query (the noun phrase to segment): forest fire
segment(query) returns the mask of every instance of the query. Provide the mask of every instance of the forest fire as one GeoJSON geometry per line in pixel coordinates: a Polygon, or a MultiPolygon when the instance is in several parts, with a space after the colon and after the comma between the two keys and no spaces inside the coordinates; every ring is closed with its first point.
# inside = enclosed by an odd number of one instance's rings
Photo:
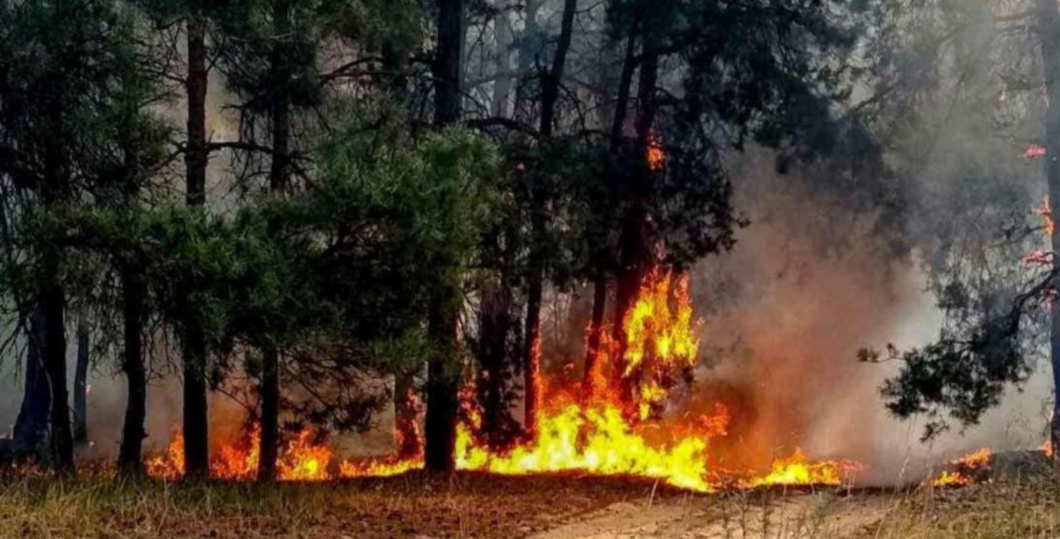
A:
{"type": "MultiPolygon", "coordinates": [[[[545,396],[530,439],[502,452],[494,450],[486,443],[473,390],[461,391],[462,419],[457,428],[456,461],[457,469],[508,475],[569,472],[592,475],[631,476],[653,479],[680,488],[708,493],[726,487],[751,488],[774,485],[840,485],[859,465],[832,461],[812,462],[798,449],[791,457],[775,460],[768,475],[747,479],[747,473],[726,477],[709,469],[711,439],[726,436],[733,416],[723,403],[683,423],[659,425],[678,373],[695,365],[699,342],[686,278],[655,271],[648,273],[635,301],[622,323],[629,346],[622,355],[611,338],[605,343],[585,394],[554,390],[545,396]],[[632,394],[632,403],[622,398],[632,394]]],[[[423,454],[402,458],[394,456],[340,462],[334,471],[329,447],[311,442],[311,431],[303,430],[282,452],[278,467],[281,481],[311,481],[344,478],[391,476],[423,468],[423,454]]],[[[217,479],[244,480],[253,478],[257,473],[259,428],[255,425],[235,444],[222,446],[210,469],[217,479]]],[[[183,471],[183,440],[178,432],[165,455],[148,462],[149,474],[162,479],[178,479],[183,471]]],[[[417,433],[397,433],[404,437],[417,433]]]]}
{"type": "Polygon", "coordinates": [[[942,471],[929,482],[933,487],[947,487],[966,486],[975,482],[977,478],[990,468],[992,452],[988,447],[980,450],[950,462],[949,465],[954,469],[942,471]]]}
{"type": "MultiPolygon", "coordinates": [[[[319,481],[331,479],[329,468],[332,460],[332,450],[325,444],[316,444],[311,441],[312,431],[304,429],[284,449],[277,463],[279,479],[283,481],[319,481]]],[[[209,467],[213,478],[225,480],[242,480],[253,479],[257,474],[260,450],[260,427],[256,424],[235,443],[223,445],[209,467]]],[[[146,465],[149,476],[167,480],[179,479],[184,473],[184,441],[181,433],[177,432],[170,443],[166,453],[148,460],[146,465]]]]}

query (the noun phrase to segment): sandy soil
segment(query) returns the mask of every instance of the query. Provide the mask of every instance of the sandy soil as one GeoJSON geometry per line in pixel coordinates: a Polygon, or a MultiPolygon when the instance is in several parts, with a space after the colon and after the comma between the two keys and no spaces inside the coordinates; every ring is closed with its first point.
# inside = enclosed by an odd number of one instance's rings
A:
{"type": "Polygon", "coordinates": [[[880,496],[843,496],[832,493],[796,493],[784,495],[733,496],[716,498],[691,497],[616,503],[606,508],[532,537],[536,539],[613,539],[658,538],[663,539],[724,538],[729,539],[826,537],[840,539],[861,537],[875,527],[895,505],[889,498],[880,496]]]}

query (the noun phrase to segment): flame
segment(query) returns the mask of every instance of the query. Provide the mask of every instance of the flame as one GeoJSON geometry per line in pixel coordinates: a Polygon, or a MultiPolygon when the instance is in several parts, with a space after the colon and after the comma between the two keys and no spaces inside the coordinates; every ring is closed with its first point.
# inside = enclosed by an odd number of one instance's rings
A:
{"type": "Polygon", "coordinates": [[[744,486],[753,487],[780,485],[786,486],[809,485],[837,486],[843,484],[843,476],[859,471],[863,468],[860,464],[851,462],[828,461],[810,462],[801,449],[797,447],[795,451],[790,457],[775,459],[773,463],[771,472],[766,476],[755,478],[745,483],[744,486]]]}
{"type": "Polygon", "coordinates": [[[1047,440],[1041,445],[1040,450],[1046,458],[1053,458],[1054,454],[1052,440],[1047,440]]]}
{"type": "Polygon", "coordinates": [[[930,481],[931,486],[938,487],[965,486],[974,482],[977,474],[989,469],[992,455],[992,451],[988,448],[984,448],[948,463],[954,470],[945,470],[930,481]]]}
{"type": "Polygon", "coordinates": [[[1049,196],[1045,195],[1041,205],[1034,208],[1034,212],[1042,218],[1046,232],[1049,236],[1053,235],[1055,228],[1049,196]]]}
{"type": "Polygon", "coordinates": [[[707,480],[707,461],[708,437],[691,436],[656,446],[652,444],[628,422],[619,407],[606,405],[597,405],[584,408],[572,402],[540,414],[534,440],[502,455],[493,454],[468,425],[462,424],[458,426],[456,451],[458,468],[510,475],[550,472],[574,471],[600,475],[627,475],[658,479],[677,487],[706,492],[715,490],[715,486],[707,480]]]}
{"type": "MultiPolygon", "coordinates": [[[[778,459],[766,475],[734,483],[725,480],[709,467],[711,440],[727,435],[733,414],[720,402],[705,414],[664,419],[665,406],[680,372],[695,365],[700,344],[686,276],[675,277],[669,272],[653,270],[645,277],[629,312],[621,322],[627,342],[623,353],[608,331],[604,331],[597,365],[590,374],[591,390],[587,395],[575,389],[568,391],[541,374],[539,409],[532,429],[527,429],[527,439],[504,451],[493,450],[486,441],[473,383],[464,386],[459,395],[461,406],[455,451],[457,469],[501,474],[570,473],[606,476],[633,476],[652,479],[680,488],[709,493],[727,486],[750,488],[773,485],[838,485],[852,466],[834,461],[812,462],[799,450],[786,459],[778,459]]],[[[303,431],[285,449],[277,466],[281,480],[324,480],[333,477],[328,471],[332,455],[327,446],[312,444],[310,431],[303,431]]],[[[260,431],[256,425],[238,443],[222,447],[211,468],[214,477],[237,480],[253,478],[257,468],[260,431]]],[[[337,478],[396,475],[423,468],[422,445],[415,445],[420,450],[411,455],[395,455],[342,462],[337,465],[337,478]]],[[[179,478],[183,469],[183,440],[177,432],[167,454],[152,460],[149,468],[151,475],[166,479],[179,478]]],[[[395,438],[401,448],[404,435],[418,435],[418,428],[398,427],[395,438]]]]}
{"type": "Polygon", "coordinates": [[[178,479],[183,476],[184,470],[185,455],[184,450],[184,441],[182,432],[177,431],[173,436],[166,452],[162,455],[151,458],[146,463],[146,469],[149,476],[170,481],[178,479]]]}
{"type": "Polygon", "coordinates": [[[1022,157],[1026,159],[1035,159],[1039,158],[1046,157],[1048,153],[1047,147],[1037,144],[1032,144],[1025,152],[1022,157]]]}
{"type": "MultiPolygon", "coordinates": [[[[277,473],[280,481],[324,481],[332,478],[329,468],[332,458],[332,450],[325,444],[316,444],[311,441],[312,433],[309,429],[303,429],[298,436],[287,444],[277,461],[277,473]]],[[[245,435],[233,444],[223,445],[211,462],[210,471],[212,477],[224,480],[247,480],[256,478],[260,456],[260,425],[254,424],[245,435]]],[[[174,434],[165,454],[147,460],[147,471],[150,476],[165,480],[176,480],[184,475],[184,437],[179,431],[174,434]]]]}
{"type": "Polygon", "coordinates": [[[654,133],[648,136],[648,145],[646,155],[647,162],[651,171],[655,171],[659,170],[665,162],[666,157],[663,149],[660,144],[657,136],[654,133]]]}
{"type": "Polygon", "coordinates": [[[695,326],[688,288],[688,276],[681,276],[674,291],[677,306],[671,309],[670,290],[672,279],[670,274],[653,271],[645,279],[636,301],[623,321],[627,343],[622,377],[633,383],[639,383],[639,401],[637,405],[637,415],[642,420],[647,419],[669,394],[670,375],[678,369],[695,366],[700,342],[695,334],[695,326]]]}

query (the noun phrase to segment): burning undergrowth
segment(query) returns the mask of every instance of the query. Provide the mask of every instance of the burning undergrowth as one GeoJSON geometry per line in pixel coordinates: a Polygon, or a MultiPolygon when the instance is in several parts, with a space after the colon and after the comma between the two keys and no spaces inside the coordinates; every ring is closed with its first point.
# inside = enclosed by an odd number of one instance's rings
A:
{"type": "MultiPolygon", "coordinates": [[[[796,448],[792,455],[774,460],[765,473],[755,473],[755,469],[727,470],[713,468],[711,449],[716,440],[728,437],[733,416],[722,400],[698,413],[668,414],[669,400],[681,373],[696,366],[701,322],[693,313],[688,278],[654,270],[646,277],[632,309],[622,322],[629,344],[622,355],[612,340],[606,340],[585,385],[573,390],[551,383],[544,374],[540,384],[546,390],[535,426],[528,438],[503,451],[492,448],[486,441],[473,386],[461,392],[462,419],[457,427],[456,464],[458,469],[508,475],[565,472],[612,476],[633,476],[659,480],[675,487],[707,492],[730,486],[749,488],[771,485],[839,485],[863,469],[856,462],[812,461],[796,448]]],[[[279,477],[283,480],[309,481],[342,478],[393,475],[422,467],[422,455],[339,462],[326,443],[317,443],[310,430],[304,430],[287,444],[279,457],[279,477]]],[[[214,460],[211,474],[220,479],[250,479],[256,476],[258,453],[256,426],[234,444],[221,447],[214,460]]],[[[149,461],[149,474],[169,480],[180,476],[183,468],[183,446],[178,432],[166,454],[149,461]]],[[[416,433],[397,433],[406,437],[416,433]]]]}

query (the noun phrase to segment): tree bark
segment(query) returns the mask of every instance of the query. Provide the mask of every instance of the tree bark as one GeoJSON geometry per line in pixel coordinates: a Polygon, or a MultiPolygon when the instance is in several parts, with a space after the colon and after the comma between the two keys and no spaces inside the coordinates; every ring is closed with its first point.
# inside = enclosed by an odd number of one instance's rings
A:
{"type": "Polygon", "coordinates": [[[599,269],[593,280],[593,287],[594,291],[592,312],[587,343],[582,385],[582,392],[583,398],[588,399],[594,396],[602,388],[598,387],[600,375],[599,370],[601,366],[599,362],[606,310],[607,296],[607,278],[606,273],[599,269]]]}
{"type": "MultiPolygon", "coordinates": [[[[533,433],[536,429],[538,413],[542,396],[540,391],[541,313],[545,267],[544,252],[547,239],[547,222],[546,213],[547,197],[544,186],[532,186],[531,199],[531,229],[532,243],[529,258],[530,271],[528,286],[525,345],[524,354],[524,428],[533,433]]],[[[552,66],[542,77],[542,104],[539,131],[543,138],[551,137],[554,129],[556,108],[567,56],[571,44],[577,0],[565,0],[560,35],[552,66]]]]}
{"type": "Polygon", "coordinates": [[[73,438],[71,428],[71,412],[69,404],[69,392],[67,387],[65,317],[65,298],[62,288],[53,285],[40,292],[40,300],[42,308],[44,340],[42,354],[51,396],[50,416],[51,432],[51,450],[54,468],[61,474],[71,474],[75,472],[73,456],[73,438]]]}
{"type": "Polygon", "coordinates": [[[122,366],[126,378],[127,390],[127,399],[122,436],[118,459],[119,470],[127,474],[139,474],[142,470],[142,444],[146,436],[145,428],[146,412],[146,371],[142,353],[142,342],[144,311],[146,288],[137,270],[131,266],[123,269],[122,284],[123,288],[122,304],[124,344],[122,366]]]}
{"type": "Polygon", "coordinates": [[[87,410],[88,374],[90,358],[89,346],[90,342],[88,326],[82,319],[77,325],[77,359],[75,368],[74,391],[74,441],[78,443],[87,441],[87,410]]]}
{"type": "Polygon", "coordinates": [[[48,425],[51,400],[50,388],[44,367],[42,354],[44,338],[43,328],[44,320],[41,303],[37,300],[30,315],[23,398],[13,433],[15,448],[21,452],[30,452],[40,448],[48,436],[48,425]]]}
{"type": "MultiPolygon", "coordinates": [[[[650,240],[648,217],[648,208],[651,186],[651,172],[647,158],[655,112],[654,95],[656,88],[658,65],[658,55],[653,50],[653,32],[644,26],[642,33],[640,76],[638,83],[638,103],[635,121],[636,138],[632,186],[629,205],[622,221],[619,244],[620,254],[620,266],[617,279],[616,310],[616,319],[613,330],[618,348],[618,357],[613,375],[618,380],[620,372],[625,372],[625,352],[629,344],[623,322],[632,306],[645,275],[651,267],[653,255],[650,240]]],[[[619,394],[628,411],[632,411],[634,387],[631,381],[636,379],[635,375],[619,383],[619,394]]]]}
{"type": "Polygon", "coordinates": [[[432,301],[428,323],[428,335],[435,348],[434,355],[428,366],[427,399],[425,438],[425,467],[428,471],[440,473],[452,473],[455,469],[455,446],[456,424],[458,408],[459,366],[455,364],[457,356],[456,343],[456,312],[449,304],[448,298],[437,298],[432,301]]]}
{"type": "Polygon", "coordinates": [[[517,432],[517,427],[510,413],[509,384],[513,378],[510,368],[508,338],[511,333],[512,320],[511,311],[512,297],[510,284],[502,271],[502,276],[483,291],[479,317],[478,363],[482,370],[477,385],[482,411],[482,431],[489,446],[496,450],[502,450],[510,446],[517,432]]]}
{"type": "MultiPolygon", "coordinates": [[[[428,317],[428,335],[435,349],[428,368],[427,403],[425,434],[425,468],[431,472],[451,473],[455,468],[455,435],[458,401],[459,369],[457,364],[456,341],[457,315],[456,298],[459,292],[451,282],[444,282],[430,303],[428,317]]],[[[440,127],[460,121],[461,114],[464,34],[465,25],[464,0],[439,0],[438,28],[436,54],[433,70],[435,81],[435,123],[440,127]]],[[[451,272],[452,268],[438,268],[445,273],[451,272]]],[[[447,281],[451,276],[442,279],[447,281]]]]}
{"type": "MultiPolygon", "coordinates": [[[[594,253],[594,300],[586,351],[585,366],[583,376],[583,396],[589,399],[598,388],[597,371],[602,367],[599,363],[606,311],[608,271],[604,261],[609,257],[606,249],[594,253]]],[[[609,151],[612,159],[617,161],[620,155],[623,138],[623,131],[628,111],[633,76],[637,65],[635,56],[636,46],[636,25],[631,28],[627,38],[623,62],[618,84],[618,91],[610,128],[609,151]]],[[[618,185],[618,180],[612,179],[610,184],[618,185]]],[[[619,318],[614,325],[620,325],[619,318]]]]}
{"type": "MultiPolygon", "coordinates": [[[[194,313],[190,298],[184,298],[184,333],[182,345],[184,385],[183,433],[185,442],[185,473],[187,478],[205,478],[209,473],[208,413],[206,370],[207,350],[201,322],[194,313]]],[[[189,206],[202,208],[205,204],[205,185],[208,154],[206,143],[206,115],[205,104],[208,83],[206,61],[205,22],[200,14],[193,13],[187,21],[187,41],[188,71],[186,83],[188,106],[187,131],[188,145],[185,157],[186,171],[186,199],[189,206]]],[[[194,284],[190,282],[186,289],[194,289],[194,284]]]]}
{"type": "MultiPolygon", "coordinates": [[[[263,368],[260,392],[261,402],[261,433],[258,475],[258,481],[268,482],[277,480],[277,463],[280,441],[279,423],[280,401],[280,364],[281,352],[275,343],[269,343],[263,351],[263,368]]],[[[270,118],[273,150],[270,172],[270,191],[276,196],[283,196],[290,184],[289,160],[290,146],[290,100],[282,90],[274,96],[270,118]]],[[[289,29],[290,6],[287,0],[277,0],[274,4],[273,23],[277,42],[271,54],[271,68],[276,81],[288,81],[289,75],[285,66],[281,48],[289,29]]],[[[266,336],[267,341],[272,336],[266,336]]]]}
{"type": "MultiPolygon", "coordinates": [[[[1047,106],[1044,119],[1044,128],[1047,153],[1045,164],[1045,172],[1050,200],[1050,208],[1053,216],[1060,216],[1060,11],[1055,0],[1037,0],[1037,31],[1041,49],[1047,96],[1047,106]]],[[[1054,456],[1060,445],[1060,398],[1055,397],[1060,386],[1060,302],[1053,301],[1051,305],[1050,357],[1053,374],[1054,392],[1054,404],[1050,429],[1050,437],[1054,456]]],[[[1060,234],[1054,233],[1052,237],[1054,288],[1060,287],[1060,234]]]]}
{"type": "MultiPolygon", "coordinates": [[[[497,14],[493,17],[494,33],[494,44],[496,57],[495,62],[495,79],[491,100],[491,116],[499,118],[506,118],[509,114],[509,101],[511,92],[512,78],[511,54],[512,34],[510,23],[508,5],[497,5],[497,14]]],[[[502,4],[506,0],[500,0],[497,4],[502,4]]]]}

